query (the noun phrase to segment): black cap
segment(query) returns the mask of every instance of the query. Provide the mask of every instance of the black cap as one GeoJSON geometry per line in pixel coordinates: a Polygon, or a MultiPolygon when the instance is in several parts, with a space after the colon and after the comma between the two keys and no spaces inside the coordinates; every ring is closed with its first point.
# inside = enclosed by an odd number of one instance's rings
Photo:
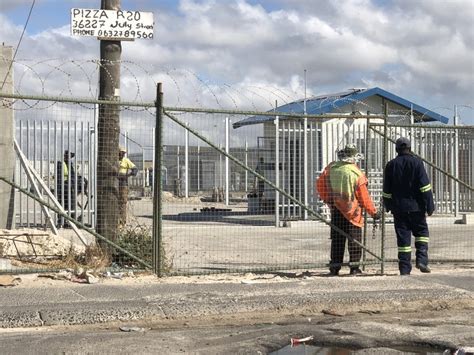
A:
{"type": "Polygon", "coordinates": [[[64,151],[64,156],[67,157],[72,158],[76,155],[74,154],[76,153],[70,152],[67,150],[64,151]]]}
{"type": "Polygon", "coordinates": [[[406,148],[411,148],[411,143],[409,139],[404,137],[400,137],[396,142],[396,149],[398,150],[406,148]]]}

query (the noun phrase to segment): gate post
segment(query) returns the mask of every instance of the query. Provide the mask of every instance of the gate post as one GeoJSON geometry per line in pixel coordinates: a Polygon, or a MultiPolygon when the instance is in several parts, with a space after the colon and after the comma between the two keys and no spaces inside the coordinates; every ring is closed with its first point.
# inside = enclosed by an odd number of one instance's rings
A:
{"type": "MultiPolygon", "coordinates": [[[[455,127],[454,131],[454,168],[453,175],[459,179],[459,131],[456,127],[458,124],[457,105],[454,105],[454,114],[453,121],[455,127]]],[[[455,217],[459,216],[460,198],[459,183],[456,181],[454,181],[454,201],[455,205],[454,212],[455,217]]]]}
{"type": "MultiPolygon", "coordinates": [[[[185,148],[184,146],[185,152],[185,161],[184,166],[185,164],[184,175],[184,188],[185,192],[184,196],[185,198],[189,198],[189,186],[190,180],[189,175],[189,130],[186,128],[185,131],[185,148]]],[[[187,127],[190,125],[187,122],[186,127],[187,127]]]]}
{"type": "MultiPolygon", "coordinates": [[[[225,160],[225,195],[224,199],[225,201],[225,205],[228,206],[229,204],[229,196],[230,176],[229,177],[230,172],[229,159],[226,155],[225,160]]],[[[230,151],[229,131],[229,129],[230,121],[229,116],[225,116],[225,151],[228,155],[230,151]]]]}
{"type": "MultiPolygon", "coordinates": [[[[365,154],[365,173],[368,178],[369,175],[369,148],[370,126],[370,120],[369,116],[371,111],[367,111],[366,125],[365,136],[365,144],[364,148],[365,154]]],[[[367,212],[364,208],[364,219],[363,236],[362,243],[365,248],[367,245],[367,212]]],[[[366,258],[366,251],[364,247],[362,250],[362,270],[365,271],[366,265],[365,266],[366,258]]]]}
{"type": "MultiPolygon", "coordinates": [[[[279,116],[277,115],[274,120],[275,128],[275,185],[280,189],[280,172],[279,165],[280,167],[279,136],[279,116]]],[[[275,227],[279,228],[280,224],[280,213],[279,209],[280,201],[280,195],[279,191],[275,190],[275,227]]]]}
{"type": "MultiPolygon", "coordinates": [[[[382,165],[383,173],[385,170],[385,166],[387,162],[388,146],[388,103],[384,101],[384,129],[383,144],[382,165]]],[[[385,210],[384,205],[382,202],[381,211],[382,213],[381,232],[381,274],[384,274],[384,270],[385,256],[384,252],[385,250],[385,210]]],[[[382,181],[385,179],[384,172],[383,177],[382,181]]]]}
{"type": "Polygon", "coordinates": [[[162,227],[162,202],[161,197],[162,193],[162,151],[163,105],[162,83],[158,83],[157,88],[155,106],[156,112],[155,135],[155,152],[153,190],[153,222],[152,239],[153,243],[152,256],[153,271],[158,277],[162,277],[163,267],[162,227]]]}

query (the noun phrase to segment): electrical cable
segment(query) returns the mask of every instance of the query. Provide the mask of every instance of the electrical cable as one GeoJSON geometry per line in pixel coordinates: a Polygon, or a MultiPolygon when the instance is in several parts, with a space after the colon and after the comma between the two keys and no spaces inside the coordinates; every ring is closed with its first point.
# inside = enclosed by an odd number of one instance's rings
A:
{"type": "Polygon", "coordinates": [[[14,53],[12,61],[10,63],[9,67],[7,71],[1,87],[0,90],[3,90],[6,80],[11,69],[16,56],[21,43],[29,21],[32,11],[34,7],[35,3],[36,0],[33,0],[31,5],[27,19],[24,26],[16,48],[14,53]]]}

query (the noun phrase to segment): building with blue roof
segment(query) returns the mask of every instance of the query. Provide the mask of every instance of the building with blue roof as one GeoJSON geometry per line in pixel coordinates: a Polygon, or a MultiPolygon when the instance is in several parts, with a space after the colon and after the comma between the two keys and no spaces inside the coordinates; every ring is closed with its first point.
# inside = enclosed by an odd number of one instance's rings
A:
{"type": "MultiPolygon", "coordinates": [[[[450,119],[420,105],[377,87],[366,89],[353,89],[333,94],[317,96],[281,105],[275,109],[275,115],[261,115],[249,117],[234,123],[234,128],[250,125],[263,124],[263,137],[259,137],[260,146],[259,159],[263,159],[263,175],[275,183],[278,170],[279,186],[307,205],[317,209],[321,207],[321,202],[315,192],[314,182],[326,165],[337,159],[337,151],[347,144],[355,144],[364,158],[359,164],[370,175],[372,181],[382,181],[382,168],[383,136],[368,129],[367,122],[378,124],[381,130],[384,120],[382,116],[386,107],[388,123],[398,125],[390,129],[389,134],[392,140],[404,135],[412,139],[415,151],[426,148],[427,144],[423,131],[415,131],[409,127],[415,127],[420,123],[428,123],[447,124],[450,119]],[[313,116],[305,118],[304,114],[313,116]]],[[[279,201],[282,218],[306,218],[305,213],[300,207],[281,195],[279,201]]],[[[267,205],[272,205],[275,200],[275,191],[266,185],[264,195],[267,205]]],[[[375,198],[381,187],[372,182],[371,188],[375,198]]],[[[437,140],[436,134],[431,134],[431,139],[437,140]]],[[[388,156],[395,154],[392,148],[388,156]]]]}
{"type": "MultiPolygon", "coordinates": [[[[446,124],[450,119],[408,100],[382,89],[377,87],[366,89],[351,89],[343,92],[325,95],[322,95],[296,101],[277,107],[276,111],[280,113],[284,113],[318,115],[321,114],[350,114],[361,113],[382,114],[386,101],[389,106],[389,116],[408,117],[413,116],[414,123],[421,122],[437,122],[446,124]]],[[[234,123],[232,127],[236,128],[247,125],[253,125],[273,121],[275,117],[269,116],[253,116],[234,123]]],[[[279,118],[283,119],[286,117],[282,116],[279,118]]]]}

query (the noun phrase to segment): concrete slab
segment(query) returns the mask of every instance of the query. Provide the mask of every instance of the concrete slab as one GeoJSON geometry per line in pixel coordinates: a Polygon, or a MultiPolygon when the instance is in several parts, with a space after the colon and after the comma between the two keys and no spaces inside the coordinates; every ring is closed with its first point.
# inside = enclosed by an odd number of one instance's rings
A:
{"type": "Polygon", "coordinates": [[[318,314],[326,308],[338,312],[378,311],[403,312],[442,308],[462,309],[474,307],[474,294],[471,288],[465,288],[466,284],[474,284],[473,272],[459,270],[436,275],[414,275],[410,277],[391,276],[347,277],[332,278],[317,276],[309,276],[293,279],[283,277],[262,279],[262,275],[254,275],[252,283],[238,282],[238,277],[232,282],[220,282],[194,283],[197,279],[189,278],[187,283],[176,283],[173,279],[150,281],[144,284],[113,280],[115,284],[78,285],[64,282],[41,285],[23,285],[13,288],[1,289],[0,306],[0,328],[25,327],[44,325],[59,325],[92,324],[120,320],[155,319],[183,319],[205,317],[232,317],[238,314],[270,315],[309,314],[318,314]]]}

